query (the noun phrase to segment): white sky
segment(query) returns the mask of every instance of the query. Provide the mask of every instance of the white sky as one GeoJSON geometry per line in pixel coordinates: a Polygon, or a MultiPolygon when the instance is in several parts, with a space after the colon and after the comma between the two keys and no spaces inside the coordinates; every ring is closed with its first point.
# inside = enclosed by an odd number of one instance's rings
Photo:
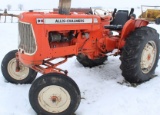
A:
{"type": "MultiPolygon", "coordinates": [[[[76,8],[77,7],[93,7],[97,6],[104,7],[114,7],[112,8],[117,7],[135,7],[143,5],[160,5],[160,0],[72,0],[72,7],[76,8]]],[[[26,9],[48,9],[57,8],[58,6],[59,0],[0,0],[0,9],[2,9],[6,8],[7,4],[10,4],[12,7],[12,9],[18,9],[18,4],[23,4],[25,10],[26,9]]]]}

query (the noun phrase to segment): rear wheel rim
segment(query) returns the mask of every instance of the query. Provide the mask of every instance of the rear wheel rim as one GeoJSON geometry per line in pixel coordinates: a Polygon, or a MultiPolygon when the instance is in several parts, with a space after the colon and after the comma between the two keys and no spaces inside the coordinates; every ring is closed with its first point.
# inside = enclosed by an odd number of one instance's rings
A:
{"type": "Polygon", "coordinates": [[[26,78],[27,78],[27,77],[29,74],[29,68],[25,66],[21,63],[19,63],[20,69],[20,71],[16,72],[16,58],[12,58],[14,59],[10,60],[7,67],[9,75],[14,79],[17,80],[22,80],[26,78]]]}
{"type": "Polygon", "coordinates": [[[145,46],[142,52],[140,65],[141,65],[142,72],[145,74],[149,73],[153,67],[156,59],[157,54],[157,50],[156,43],[153,41],[149,41],[145,46]]]}
{"type": "Polygon", "coordinates": [[[71,102],[71,98],[67,90],[62,87],[54,85],[49,86],[45,87],[39,92],[38,97],[38,101],[41,107],[48,112],[53,113],[59,113],[65,111],[69,106],[71,102]]]}

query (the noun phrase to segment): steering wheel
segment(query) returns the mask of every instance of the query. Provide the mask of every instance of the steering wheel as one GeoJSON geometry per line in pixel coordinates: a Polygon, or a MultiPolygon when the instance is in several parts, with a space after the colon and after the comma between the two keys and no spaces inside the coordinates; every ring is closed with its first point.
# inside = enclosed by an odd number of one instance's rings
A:
{"type": "Polygon", "coordinates": [[[111,22],[113,20],[112,13],[110,11],[102,9],[94,9],[94,14],[99,16],[103,19],[104,19],[109,16],[111,17],[111,21],[110,19],[111,22]],[[104,15],[100,14],[100,12],[104,12],[104,15]]]}

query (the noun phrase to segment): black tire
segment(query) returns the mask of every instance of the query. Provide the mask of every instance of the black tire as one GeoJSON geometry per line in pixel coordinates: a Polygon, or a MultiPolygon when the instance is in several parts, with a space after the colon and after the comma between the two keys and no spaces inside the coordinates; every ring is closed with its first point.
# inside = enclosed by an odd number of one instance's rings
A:
{"type": "Polygon", "coordinates": [[[160,18],[156,18],[155,20],[155,24],[159,25],[160,23],[160,18]]]}
{"type": "Polygon", "coordinates": [[[106,55],[105,57],[102,57],[98,59],[92,60],[90,59],[86,56],[82,54],[79,54],[77,57],[78,62],[84,66],[85,67],[91,67],[89,68],[101,65],[107,60],[107,59],[106,55]]]}
{"type": "Polygon", "coordinates": [[[32,82],[35,78],[37,76],[37,72],[33,70],[32,69],[25,66],[21,63],[20,62],[21,67],[19,68],[21,68],[20,72],[16,72],[15,64],[16,62],[15,53],[16,55],[17,50],[13,50],[13,51],[8,52],[3,59],[1,65],[1,70],[4,77],[7,81],[12,83],[19,84],[23,84],[32,83],[32,82]],[[21,75],[22,74],[24,75],[21,75]]]}
{"type": "Polygon", "coordinates": [[[150,79],[153,77],[154,77],[154,72],[158,62],[159,58],[159,35],[155,29],[148,27],[142,27],[137,29],[132,33],[130,35],[126,40],[126,43],[122,51],[122,53],[120,58],[121,60],[121,64],[120,69],[122,70],[122,74],[125,79],[129,82],[132,83],[141,83],[150,79]],[[149,53],[150,50],[143,49],[145,48],[149,48],[152,47],[152,53],[149,53]],[[153,51],[154,47],[156,51],[155,50],[154,55],[150,55],[154,52],[153,51]],[[147,59],[148,61],[149,62],[145,63],[147,59]],[[152,56],[154,57],[151,57],[152,56]]]}
{"type": "Polygon", "coordinates": [[[79,89],[77,85],[72,79],[65,75],[57,73],[48,73],[50,74],[43,75],[36,80],[35,81],[32,85],[29,92],[29,100],[32,107],[37,113],[39,115],[72,115],[77,109],[80,103],[81,97],[79,89]],[[66,107],[67,102],[68,101],[63,101],[66,102],[62,104],[60,100],[59,103],[61,103],[61,106],[58,105],[54,106],[54,103],[58,103],[57,102],[57,100],[61,99],[62,100],[68,99],[69,98],[64,98],[67,94],[70,98],[70,101],[66,107]],[[49,94],[47,98],[42,97],[45,95],[49,93],[47,92],[52,92],[53,90],[53,94],[50,95],[49,94]],[[57,95],[62,95],[64,94],[59,94],[59,92],[66,92],[64,97],[61,96],[58,97],[57,95]],[[62,91],[58,91],[59,87],[62,91]],[[57,92],[54,92],[54,88],[56,88],[55,89],[57,92]],[[49,101],[46,99],[50,98],[50,100],[49,101]],[[54,101],[53,99],[52,97],[54,97],[54,101]],[[64,109],[61,108],[65,107],[64,109]],[[51,89],[52,87],[53,89],[51,89]]]}
{"type": "Polygon", "coordinates": [[[160,38],[159,40],[159,54],[160,52],[160,38]]]}

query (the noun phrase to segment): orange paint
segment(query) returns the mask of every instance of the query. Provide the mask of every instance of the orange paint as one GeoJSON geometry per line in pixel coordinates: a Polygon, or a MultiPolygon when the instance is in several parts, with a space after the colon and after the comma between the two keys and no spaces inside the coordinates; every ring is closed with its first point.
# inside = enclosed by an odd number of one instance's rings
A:
{"type": "Polygon", "coordinates": [[[21,62],[27,66],[31,67],[31,68],[44,74],[52,72],[59,72],[64,71],[56,67],[65,62],[69,56],[71,57],[80,53],[87,55],[90,59],[94,59],[103,56],[108,52],[112,52],[115,48],[121,50],[125,44],[125,39],[129,36],[130,32],[134,31],[138,27],[145,26],[149,23],[141,19],[135,20],[131,19],[127,21],[122,30],[116,32],[120,34],[116,36],[110,35],[110,30],[104,28],[105,25],[109,25],[111,17],[109,16],[102,19],[100,16],[94,15],[90,15],[82,13],[70,13],[70,15],[62,15],[55,12],[46,13],[40,12],[26,12],[21,14],[19,20],[22,25],[25,29],[22,31],[29,31],[26,29],[31,28],[29,34],[21,33],[21,36],[28,36],[28,37],[24,38],[22,37],[21,40],[26,38],[20,46],[24,48],[19,48],[18,57],[21,62]],[[33,50],[33,42],[28,42],[29,38],[34,41],[35,39],[35,46],[34,53],[30,54],[26,53],[28,48],[28,50],[33,50]],[[54,63],[50,61],[60,57],[65,58],[63,62],[54,63]],[[39,66],[45,64],[46,68],[39,66]],[[44,61],[47,59],[49,61],[44,61]],[[27,47],[30,46],[31,48],[27,47]],[[46,64],[43,63],[46,62],[46,64]]]}

